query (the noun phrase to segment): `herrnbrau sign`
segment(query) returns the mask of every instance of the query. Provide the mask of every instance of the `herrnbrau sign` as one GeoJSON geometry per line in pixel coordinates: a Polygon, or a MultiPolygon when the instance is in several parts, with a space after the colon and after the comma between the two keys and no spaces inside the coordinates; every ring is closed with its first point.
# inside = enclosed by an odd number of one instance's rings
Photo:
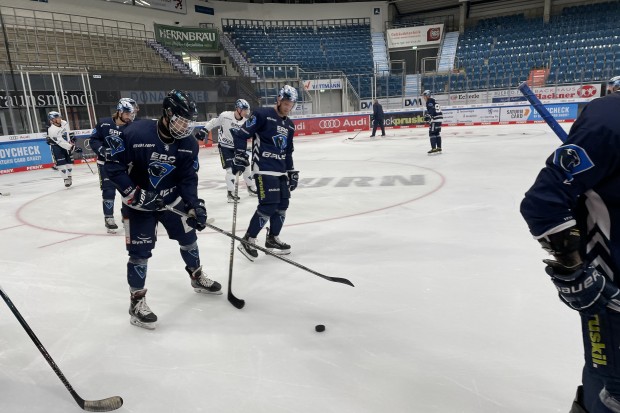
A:
{"type": "Polygon", "coordinates": [[[164,46],[173,49],[179,49],[191,51],[214,51],[218,50],[218,34],[217,30],[204,28],[186,28],[154,24],[155,37],[157,41],[164,46]]]}

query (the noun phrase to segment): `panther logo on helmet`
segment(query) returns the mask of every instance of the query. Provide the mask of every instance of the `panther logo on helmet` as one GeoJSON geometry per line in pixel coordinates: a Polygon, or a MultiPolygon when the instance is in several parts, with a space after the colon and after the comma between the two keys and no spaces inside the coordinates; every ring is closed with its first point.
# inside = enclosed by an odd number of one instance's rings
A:
{"type": "Polygon", "coordinates": [[[250,108],[250,106],[248,102],[244,99],[238,99],[235,104],[235,108],[242,110],[249,110],[250,108]]]}
{"type": "Polygon", "coordinates": [[[50,111],[48,114],[48,118],[50,121],[56,118],[60,118],[61,116],[61,114],[59,112],[55,111],[50,111]]]}
{"type": "Polygon", "coordinates": [[[297,90],[289,85],[284,85],[280,90],[277,96],[281,99],[288,100],[294,102],[298,101],[298,95],[297,90]]]}

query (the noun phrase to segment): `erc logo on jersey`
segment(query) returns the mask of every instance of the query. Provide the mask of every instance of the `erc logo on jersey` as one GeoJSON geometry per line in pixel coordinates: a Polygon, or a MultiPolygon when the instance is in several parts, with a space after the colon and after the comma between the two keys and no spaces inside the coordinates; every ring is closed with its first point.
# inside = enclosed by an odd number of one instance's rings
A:
{"type": "Polygon", "coordinates": [[[577,145],[571,144],[560,146],[555,152],[554,155],[553,163],[563,169],[567,177],[566,182],[570,182],[573,180],[573,176],[592,168],[594,164],[584,149],[577,145]]]}
{"type": "Polygon", "coordinates": [[[155,189],[163,178],[172,172],[175,168],[175,166],[157,161],[149,164],[148,170],[150,183],[155,189]]]}
{"type": "Polygon", "coordinates": [[[245,127],[248,128],[256,124],[256,116],[251,116],[245,123],[245,127]]]}
{"type": "Polygon", "coordinates": [[[118,136],[110,135],[105,138],[105,140],[108,146],[111,150],[111,154],[112,156],[125,150],[123,139],[118,136]]]}

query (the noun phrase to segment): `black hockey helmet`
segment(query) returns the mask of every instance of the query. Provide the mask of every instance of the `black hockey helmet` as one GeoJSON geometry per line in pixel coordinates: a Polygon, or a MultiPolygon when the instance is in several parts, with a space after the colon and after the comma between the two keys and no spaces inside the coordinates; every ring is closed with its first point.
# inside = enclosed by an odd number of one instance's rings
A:
{"type": "Polygon", "coordinates": [[[181,90],[171,90],[163,101],[163,115],[168,119],[168,128],[172,137],[176,139],[181,139],[189,136],[194,128],[198,112],[195,102],[189,93],[181,90]]]}

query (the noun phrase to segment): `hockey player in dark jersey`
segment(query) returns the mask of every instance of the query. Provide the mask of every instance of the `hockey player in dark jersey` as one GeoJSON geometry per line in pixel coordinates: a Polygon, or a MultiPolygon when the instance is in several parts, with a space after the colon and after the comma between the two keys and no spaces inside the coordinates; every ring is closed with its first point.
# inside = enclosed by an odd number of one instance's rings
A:
{"type": "Polygon", "coordinates": [[[443,120],[443,115],[441,109],[432,96],[430,90],[426,90],[422,93],[425,100],[426,109],[425,122],[430,124],[429,130],[429,134],[431,146],[431,149],[428,154],[442,153],[442,143],[440,133],[443,120]]]}
{"type": "Polygon", "coordinates": [[[186,139],[192,132],[197,114],[196,106],[190,95],[184,91],[172,90],[163,101],[163,114],[159,120],[141,120],[128,125],[121,136],[109,138],[111,158],[104,163],[105,172],[123,196],[122,210],[126,244],[129,255],[127,266],[127,278],[131,293],[130,320],[133,325],[151,329],[155,328],[156,316],[150,309],[145,300],[146,289],[147,263],[157,238],[157,226],[160,222],[167,231],[169,238],[177,241],[180,247],[180,253],[195,292],[221,294],[221,285],[209,279],[202,270],[197,242],[196,229],[200,231],[206,227],[207,213],[204,201],[198,198],[197,190],[198,178],[198,146],[195,139],[186,139]],[[187,219],[165,209],[166,204],[190,215],[187,219]]]}
{"type": "Polygon", "coordinates": [[[135,119],[136,111],[131,99],[123,98],[117,103],[116,112],[112,117],[101,119],[92,132],[89,141],[91,149],[97,154],[97,167],[99,175],[99,180],[102,197],[104,220],[108,233],[115,233],[118,228],[113,216],[115,199],[116,188],[108,178],[103,167],[105,161],[111,157],[111,149],[108,140],[121,135],[125,127],[135,119]]]}
{"type": "Polygon", "coordinates": [[[258,251],[250,245],[255,244],[258,234],[268,222],[270,226],[267,231],[265,247],[278,254],[289,254],[292,248],[278,238],[284,223],[289,203],[290,193],[298,186],[299,172],[295,170],[293,163],[293,139],[295,128],[292,120],[288,117],[297,100],[297,90],[286,84],[279,92],[275,107],[258,108],[242,127],[231,129],[235,148],[235,156],[232,167],[233,175],[243,172],[250,163],[246,151],[247,140],[252,137],[252,169],[258,192],[258,207],[251,220],[244,238],[249,244],[241,243],[238,248],[251,262],[258,257],[258,251]]]}
{"type": "Polygon", "coordinates": [[[580,313],[585,355],[581,384],[570,413],[620,413],[620,288],[620,172],[620,76],[609,80],[609,95],[590,101],[572,127],[567,140],[551,155],[521,204],[521,212],[532,234],[555,259],[545,259],[547,273],[558,290],[560,299],[572,309],[580,313]]]}

